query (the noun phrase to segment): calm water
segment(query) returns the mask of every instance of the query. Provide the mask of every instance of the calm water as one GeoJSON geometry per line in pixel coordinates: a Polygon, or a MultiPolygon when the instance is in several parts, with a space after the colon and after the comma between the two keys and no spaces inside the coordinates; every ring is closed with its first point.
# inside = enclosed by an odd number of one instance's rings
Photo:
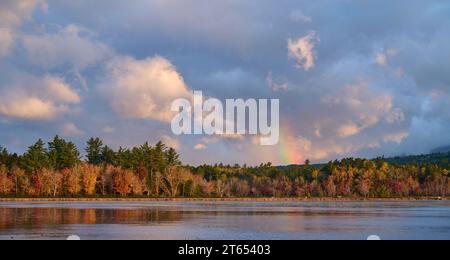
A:
{"type": "Polygon", "coordinates": [[[73,233],[84,239],[177,239],[181,240],[214,239],[228,239],[232,240],[259,239],[275,240],[282,239],[365,239],[370,235],[377,235],[384,239],[450,239],[450,202],[441,202],[162,202],[128,203],[0,203],[0,239],[64,239],[73,233]]]}

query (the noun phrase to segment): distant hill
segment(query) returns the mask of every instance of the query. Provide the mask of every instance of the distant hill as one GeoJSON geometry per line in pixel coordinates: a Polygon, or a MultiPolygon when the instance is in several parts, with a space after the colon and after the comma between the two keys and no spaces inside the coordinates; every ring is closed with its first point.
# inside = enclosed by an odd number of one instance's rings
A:
{"type": "Polygon", "coordinates": [[[446,153],[450,152],[450,145],[448,146],[440,147],[435,149],[431,151],[432,154],[441,153],[446,153]]]}
{"type": "MultiPolygon", "coordinates": [[[[417,164],[421,165],[426,164],[435,164],[440,166],[450,168],[450,152],[444,152],[440,153],[435,153],[418,155],[404,156],[399,156],[387,158],[381,157],[372,160],[380,160],[388,162],[390,164],[398,165],[413,164],[417,164]]],[[[277,168],[282,169],[288,169],[292,170],[304,168],[304,165],[290,165],[288,166],[281,166],[277,168]]],[[[326,166],[326,164],[313,164],[312,167],[319,168],[326,166]]]]}
{"type": "Polygon", "coordinates": [[[450,152],[445,152],[447,153],[435,153],[422,155],[404,156],[395,157],[389,158],[383,158],[381,159],[391,164],[401,165],[402,164],[436,164],[442,166],[448,167],[448,166],[450,162],[450,152]]]}

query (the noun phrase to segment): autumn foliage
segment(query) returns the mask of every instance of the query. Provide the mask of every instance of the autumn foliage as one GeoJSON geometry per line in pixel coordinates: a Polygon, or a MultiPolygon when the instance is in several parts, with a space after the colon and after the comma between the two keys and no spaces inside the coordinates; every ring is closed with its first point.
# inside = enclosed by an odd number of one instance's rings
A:
{"type": "Polygon", "coordinates": [[[450,196],[449,155],[442,154],[427,157],[432,159],[430,163],[403,162],[401,157],[398,164],[394,159],[382,159],[368,160],[351,158],[322,165],[312,165],[307,161],[303,166],[275,167],[270,164],[264,164],[257,167],[216,165],[212,166],[187,167],[182,165],[175,150],[167,147],[161,142],[153,146],[147,144],[131,149],[120,148],[117,152],[105,145],[98,138],[89,140],[86,150],[87,160],[83,162],[75,145],[57,137],[47,146],[40,140],[29,148],[24,155],[9,154],[5,149],[0,148],[0,195],[14,197],[156,197],[322,197],[379,198],[425,196],[450,196]]]}

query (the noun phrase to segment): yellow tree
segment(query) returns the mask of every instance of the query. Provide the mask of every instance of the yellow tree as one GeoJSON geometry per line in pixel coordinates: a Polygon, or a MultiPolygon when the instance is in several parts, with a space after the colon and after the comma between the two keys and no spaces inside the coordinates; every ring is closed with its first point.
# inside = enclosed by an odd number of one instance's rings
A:
{"type": "Polygon", "coordinates": [[[332,175],[325,180],[325,185],[324,183],[325,188],[325,192],[328,197],[335,197],[337,193],[337,188],[334,180],[334,176],[332,175]]]}
{"type": "Polygon", "coordinates": [[[100,172],[100,174],[98,180],[99,187],[100,191],[103,196],[107,195],[110,191],[112,194],[114,187],[114,182],[113,180],[115,169],[112,165],[106,165],[100,172]]]}
{"type": "Polygon", "coordinates": [[[132,193],[133,189],[134,176],[133,172],[132,172],[128,170],[116,169],[113,179],[114,187],[115,192],[122,196],[125,196],[131,193],[132,193]]]}
{"type": "Polygon", "coordinates": [[[133,176],[132,187],[132,193],[135,195],[139,196],[143,195],[144,191],[145,184],[141,181],[141,179],[136,176],[133,176]]]}
{"type": "Polygon", "coordinates": [[[181,182],[186,178],[184,177],[189,175],[189,171],[186,170],[180,167],[172,166],[174,167],[169,167],[163,176],[163,178],[162,187],[161,187],[166,194],[171,197],[176,197],[178,193],[179,187],[181,183],[181,182]]]}
{"type": "Polygon", "coordinates": [[[67,170],[63,170],[64,182],[65,189],[69,195],[76,195],[80,193],[82,187],[81,186],[81,177],[83,173],[83,169],[80,165],[76,165],[74,168],[67,170]]]}
{"type": "Polygon", "coordinates": [[[59,193],[61,191],[62,183],[62,175],[61,173],[52,171],[47,169],[43,169],[40,174],[41,174],[42,178],[42,189],[41,191],[43,195],[48,196],[56,197],[59,193]]]}
{"type": "Polygon", "coordinates": [[[0,194],[5,194],[5,195],[9,194],[12,190],[13,186],[13,182],[12,181],[9,177],[7,168],[5,166],[1,165],[0,168],[0,194]]]}
{"type": "Polygon", "coordinates": [[[93,195],[95,192],[97,181],[97,179],[100,174],[100,168],[96,166],[88,164],[83,164],[85,165],[82,165],[83,170],[82,173],[82,188],[84,193],[88,195],[93,195]]]}
{"type": "Polygon", "coordinates": [[[25,171],[20,168],[16,166],[14,166],[11,170],[11,175],[15,192],[16,195],[20,194],[21,195],[32,195],[32,188],[31,181],[29,175],[27,175],[25,171]]]}
{"type": "Polygon", "coordinates": [[[369,173],[364,173],[359,180],[356,188],[358,192],[361,196],[365,197],[369,196],[371,189],[371,184],[372,186],[371,180],[369,175],[366,175],[369,173]]]}
{"type": "Polygon", "coordinates": [[[416,180],[411,176],[409,176],[406,182],[406,184],[408,188],[408,192],[409,192],[408,196],[417,195],[419,193],[420,189],[420,185],[418,181],[416,180]]]}

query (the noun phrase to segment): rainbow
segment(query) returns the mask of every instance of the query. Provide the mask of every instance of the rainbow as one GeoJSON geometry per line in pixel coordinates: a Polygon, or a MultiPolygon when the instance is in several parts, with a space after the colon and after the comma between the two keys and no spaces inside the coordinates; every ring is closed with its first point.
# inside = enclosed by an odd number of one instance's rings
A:
{"type": "Polygon", "coordinates": [[[284,127],[280,129],[280,133],[279,154],[281,163],[285,165],[302,164],[306,158],[301,154],[299,150],[295,145],[295,139],[296,135],[292,129],[294,129],[288,125],[284,125],[284,127]]]}

